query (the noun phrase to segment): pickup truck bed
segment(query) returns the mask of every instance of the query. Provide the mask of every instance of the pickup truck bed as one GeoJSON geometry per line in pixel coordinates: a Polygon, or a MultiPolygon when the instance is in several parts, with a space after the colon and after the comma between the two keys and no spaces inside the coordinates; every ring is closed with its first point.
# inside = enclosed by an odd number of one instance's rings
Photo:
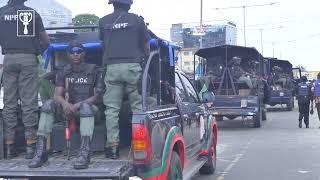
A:
{"type": "Polygon", "coordinates": [[[56,179],[62,178],[79,179],[85,178],[104,179],[127,179],[132,172],[133,168],[130,162],[129,157],[129,149],[122,149],[121,154],[121,160],[116,160],[116,161],[107,159],[104,157],[104,153],[96,153],[91,156],[91,163],[88,169],[82,170],[77,170],[73,169],[73,162],[76,157],[72,156],[70,161],[67,160],[66,153],[54,153],[49,156],[49,161],[44,166],[40,168],[32,169],[28,168],[28,164],[29,160],[25,160],[23,154],[20,156],[12,160],[0,160],[0,177],[5,178],[26,178],[30,177],[35,178],[39,178],[48,177],[56,179]]]}

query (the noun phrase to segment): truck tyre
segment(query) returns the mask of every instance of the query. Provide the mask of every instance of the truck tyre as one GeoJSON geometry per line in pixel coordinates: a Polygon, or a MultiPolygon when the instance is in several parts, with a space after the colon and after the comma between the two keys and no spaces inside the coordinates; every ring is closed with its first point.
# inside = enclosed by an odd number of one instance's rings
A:
{"type": "Polygon", "coordinates": [[[267,114],[266,109],[263,109],[262,114],[262,121],[266,121],[267,119],[267,114]]]}
{"type": "Polygon", "coordinates": [[[293,111],[294,106],[294,102],[293,98],[290,98],[289,102],[287,104],[287,110],[289,111],[293,111]]]}
{"type": "Polygon", "coordinates": [[[216,121],[223,121],[223,116],[216,116],[216,121]]]}
{"type": "Polygon", "coordinates": [[[261,126],[261,109],[258,113],[253,116],[254,128],[260,128],[261,126]]]}
{"type": "Polygon", "coordinates": [[[200,171],[199,169],[200,174],[206,174],[206,175],[210,174],[214,174],[216,167],[216,144],[214,136],[211,141],[211,146],[208,152],[208,160],[203,167],[201,167],[200,171]]]}
{"type": "Polygon", "coordinates": [[[170,164],[169,171],[167,179],[170,180],[183,180],[182,169],[182,167],[180,159],[178,154],[174,151],[173,151],[171,160],[170,164]]]}

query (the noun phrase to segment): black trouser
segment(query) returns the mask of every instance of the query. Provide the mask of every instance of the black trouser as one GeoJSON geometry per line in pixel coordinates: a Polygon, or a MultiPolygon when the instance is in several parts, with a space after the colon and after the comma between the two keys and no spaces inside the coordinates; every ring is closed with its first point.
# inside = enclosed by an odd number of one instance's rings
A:
{"type": "Polygon", "coordinates": [[[310,101],[308,102],[298,102],[299,108],[299,123],[303,122],[302,121],[303,118],[304,120],[304,122],[307,127],[309,124],[309,119],[310,105],[310,101]]]}

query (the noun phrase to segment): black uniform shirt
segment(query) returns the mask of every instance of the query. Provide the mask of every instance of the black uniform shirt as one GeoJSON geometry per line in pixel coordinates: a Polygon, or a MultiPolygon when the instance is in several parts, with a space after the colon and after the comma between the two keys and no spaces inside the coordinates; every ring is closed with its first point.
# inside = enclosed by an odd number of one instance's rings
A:
{"type": "MultiPolygon", "coordinates": [[[[41,52],[40,46],[39,33],[45,31],[41,17],[35,10],[26,6],[22,4],[17,5],[7,5],[1,8],[0,9],[0,44],[4,50],[17,50],[18,52],[35,53],[37,54],[41,52]],[[35,17],[33,17],[35,22],[34,36],[22,37],[17,37],[17,18],[18,20],[17,11],[19,10],[29,10],[34,11],[35,17]]],[[[24,30],[22,27],[19,32],[24,30]]],[[[31,30],[33,29],[28,29],[31,30]]]]}
{"type": "Polygon", "coordinates": [[[115,12],[100,19],[99,24],[100,38],[104,43],[104,49],[105,47],[104,56],[104,64],[130,63],[141,63],[141,58],[145,56],[144,46],[150,39],[149,33],[144,21],[143,18],[135,14],[129,13],[123,10],[119,9],[120,10],[115,10],[115,12]]]}
{"type": "Polygon", "coordinates": [[[69,97],[69,99],[65,99],[69,102],[73,104],[83,101],[93,96],[94,96],[94,87],[95,89],[97,85],[98,71],[96,65],[83,63],[81,66],[79,73],[73,70],[71,65],[66,65],[63,69],[58,71],[56,79],[56,86],[59,87],[64,87],[68,93],[69,97]]]}

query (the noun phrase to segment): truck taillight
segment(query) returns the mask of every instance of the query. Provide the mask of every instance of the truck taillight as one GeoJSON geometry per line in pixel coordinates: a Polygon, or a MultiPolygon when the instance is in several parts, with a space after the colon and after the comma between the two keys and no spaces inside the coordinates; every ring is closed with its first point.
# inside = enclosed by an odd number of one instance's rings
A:
{"type": "Polygon", "coordinates": [[[132,131],[132,144],[133,158],[136,163],[146,163],[150,162],[151,158],[151,152],[152,154],[150,138],[147,128],[144,125],[140,124],[133,124],[132,131]]]}

